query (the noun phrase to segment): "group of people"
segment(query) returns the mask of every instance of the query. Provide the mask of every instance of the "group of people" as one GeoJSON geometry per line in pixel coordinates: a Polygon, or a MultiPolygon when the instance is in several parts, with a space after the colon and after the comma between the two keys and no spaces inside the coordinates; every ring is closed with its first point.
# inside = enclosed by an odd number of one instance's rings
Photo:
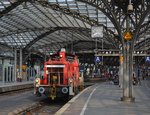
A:
{"type": "MultiPolygon", "coordinates": [[[[149,77],[148,72],[146,71],[142,71],[140,75],[138,73],[136,76],[135,72],[133,72],[133,76],[132,81],[133,79],[132,83],[133,81],[133,85],[139,85],[137,84],[141,85],[141,80],[145,80],[144,79],[149,77]]],[[[119,75],[117,73],[113,75],[109,74],[111,73],[106,72],[105,74],[105,78],[107,82],[109,79],[112,83],[113,81],[113,84],[119,84],[119,75]]]]}
{"type": "Polygon", "coordinates": [[[141,72],[139,72],[139,70],[138,70],[138,74],[137,75],[135,73],[133,73],[133,85],[136,85],[138,84],[141,85],[141,80],[145,80],[145,78],[148,78],[150,76],[148,75],[148,71],[141,71],[141,72]],[[141,74],[140,73],[141,73],[141,74]]]}

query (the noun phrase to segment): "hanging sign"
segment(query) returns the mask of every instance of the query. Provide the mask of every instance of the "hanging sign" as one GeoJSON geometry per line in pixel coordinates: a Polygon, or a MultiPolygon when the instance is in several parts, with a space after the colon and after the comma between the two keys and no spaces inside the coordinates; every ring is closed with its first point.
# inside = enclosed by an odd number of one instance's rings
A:
{"type": "Polygon", "coordinates": [[[129,41],[130,40],[133,38],[132,32],[131,31],[127,31],[125,32],[124,32],[123,36],[125,40],[129,41]]]}
{"type": "Polygon", "coordinates": [[[102,38],[103,36],[103,26],[93,26],[91,29],[91,37],[94,38],[98,38],[98,37],[102,38]]]}

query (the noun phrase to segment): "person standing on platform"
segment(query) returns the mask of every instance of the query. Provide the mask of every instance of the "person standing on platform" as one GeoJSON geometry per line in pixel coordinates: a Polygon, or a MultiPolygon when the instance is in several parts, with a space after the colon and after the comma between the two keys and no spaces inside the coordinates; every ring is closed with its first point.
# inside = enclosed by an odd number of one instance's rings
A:
{"type": "Polygon", "coordinates": [[[142,76],[143,81],[145,78],[145,74],[143,69],[142,76]]]}
{"type": "Polygon", "coordinates": [[[107,71],[105,74],[106,81],[110,80],[109,79],[109,73],[107,71]]]}

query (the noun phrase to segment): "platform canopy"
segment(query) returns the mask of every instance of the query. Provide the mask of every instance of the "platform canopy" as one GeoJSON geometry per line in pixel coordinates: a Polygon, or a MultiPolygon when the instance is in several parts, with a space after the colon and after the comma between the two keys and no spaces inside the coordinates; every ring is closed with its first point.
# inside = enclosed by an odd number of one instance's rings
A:
{"type": "MultiPolygon", "coordinates": [[[[3,48],[6,49],[12,49],[16,48],[17,49],[21,48],[25,51],[35,51],[43,53],[48,55],[52,52],[58,51],[63,47],[70,51],[78,52],[79,51],[93,51],[96,47],[96,43],[98,49],[106,49],[110,50],[115,49],[119,50],[119,45],[121,41],[116,31],[116,28],[108,16],[107,16],[99,9],[90,4],[84,0],[0,0],[0,51],[4,52],[3,48]],[[94,39],[91,36],[91,30],[92,26],[103,26],[103,38],[98,38],[94,39]],[[97,39],[97,43],[96,40],[97,39]]],[[[145,48],[146,50],[150,50],[150,45],[149,32],[141,35],[134,46],[138,49],[142,49],[145,48]]],[[[150,22],[148,15],[144,22],[150,22]]],[[[107,0],[107,2],[111,3],[111,0],[107,0]]]]}

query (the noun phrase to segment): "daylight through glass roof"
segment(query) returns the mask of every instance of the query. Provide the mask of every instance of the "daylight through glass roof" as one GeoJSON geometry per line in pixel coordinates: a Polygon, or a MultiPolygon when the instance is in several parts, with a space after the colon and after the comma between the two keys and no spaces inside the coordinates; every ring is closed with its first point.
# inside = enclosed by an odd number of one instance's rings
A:
{"type": "MultiPolygon", "coordinates": [[[[0,42],[12,48],[23,48],[26,50],[38,50],[42,52],[53,50],[57,51],[62,47],[69,47],[70,43],[74,45],[74,49],[76,48],[82,50],[82,48],[89,50],[88,46],[86,46],[87,42],[91,42],[90,46],[94,48],[93,43],[94,39],[91,36],[91,26],[95,26],[103,25],[105,30],[104,39],[104,47],[108,49],[117,49],[119,46],[119,39],[114,37],[116,30],[113,23],[111,21],[103,12],[99,10],[95,7],[87,3],[82,2],[74,0],[49,0],[45,2],[39,0],[39,2],[36,0],[32,2],[26,2],[27,0],[18,1],[14,0],[0,0],[0,42]],[[81,45],[77,45],[78,42],[81,45]]],[[[142,37],[135,43],[137,44],[143,40],[142,37]]],[[[97,41],[102,45],[102,40],[100,39],[97,41]]],[[[149,21],[149,18],[146,18],[144,22],[149,21]]],[[[99,48],[103,47],[100,44],[99,48]]]]}

